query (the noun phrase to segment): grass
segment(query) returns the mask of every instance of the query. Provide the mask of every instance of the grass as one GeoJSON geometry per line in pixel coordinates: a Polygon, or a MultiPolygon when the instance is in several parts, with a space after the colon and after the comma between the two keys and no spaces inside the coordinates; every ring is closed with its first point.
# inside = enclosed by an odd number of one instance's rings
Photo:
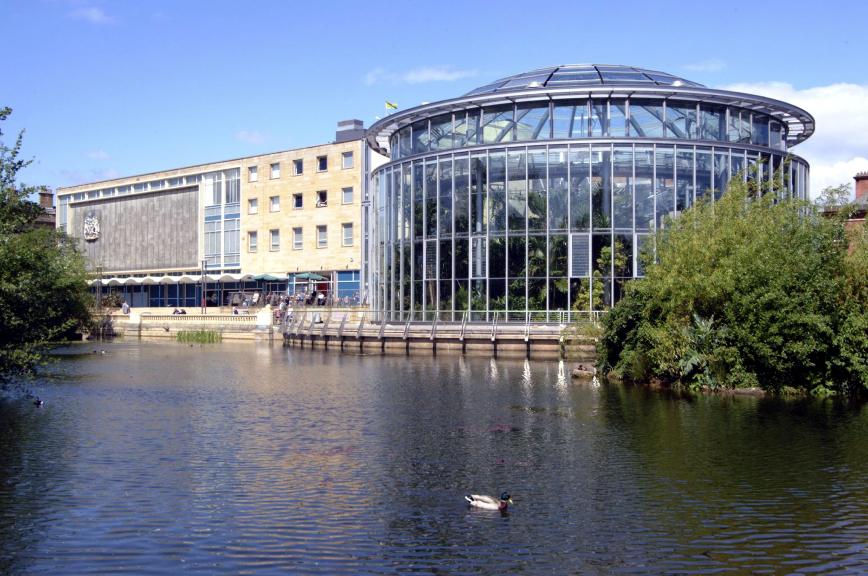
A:
{"type": "Polygon", "coordinates": [[[176,336],[178,342],[187,343],[220,343],[222,340],[222,335],[218,332],[207,330],[197,330],[193,331],[179,331],[176,336]]]}

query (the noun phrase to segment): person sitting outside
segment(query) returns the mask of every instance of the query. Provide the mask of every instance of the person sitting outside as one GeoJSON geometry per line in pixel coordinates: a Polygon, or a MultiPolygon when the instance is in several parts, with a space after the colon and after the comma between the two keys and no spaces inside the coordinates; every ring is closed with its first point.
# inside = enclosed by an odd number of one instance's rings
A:
{"type": "Polygon", "coordinates": [[[235,315],[239,315],[239,311],[237,307],[235,306],[233,306],[232,309],[232,314],[235,315]]]}

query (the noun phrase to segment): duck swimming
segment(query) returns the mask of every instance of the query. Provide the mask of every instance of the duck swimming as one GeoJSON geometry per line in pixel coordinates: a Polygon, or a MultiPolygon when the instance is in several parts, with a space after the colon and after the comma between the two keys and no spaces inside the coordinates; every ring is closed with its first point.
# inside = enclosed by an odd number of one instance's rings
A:
{"type": "Polygon", "coordinates": [[[513,502],[508,492],[503,491],[498,499],[491,496],[470,494],[465,496],[465,498],[471,507],[475,507],[488,510],[495,510],[506,511],[509,505],[514,503],[513,502]]]}

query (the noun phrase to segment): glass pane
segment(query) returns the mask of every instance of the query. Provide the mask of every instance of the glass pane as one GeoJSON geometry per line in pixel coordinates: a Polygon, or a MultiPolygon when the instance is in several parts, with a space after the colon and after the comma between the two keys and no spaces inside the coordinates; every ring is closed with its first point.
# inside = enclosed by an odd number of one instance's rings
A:
{"type": "Polygon", "coordinates": [[[415,154],[427,152],[429,148],[429,143],[428,120],[423,120],[412,124],[412,153],[415,154]]]}
{"type": "Polygon", "coordinates": [[[590,199],[590,154],[588,146],[579,149],[571,148],[569,152],[569,169],[570,181],[569,185],[570,203],[570,230],[575,231],[588,231],[590,227],[590,216],[591,212],[590,199]]]}
{"type": "Polygon", "coordinates": [[[744,151],[733,150],[731,157],[731,164],[732,178],[737,178],[743,182],[745,177],[744,170],[745,166],[744,157],[744,151]]]}
{"type": "Polygon", "coordinates": [[[614,156],[613,165],[614,169],[613,186],[614,220],[614,228],[632,230],[633,226],[633,154],[632,147],[616,146],[614,150],[614,156]]]}
{"type": "Polygon", "coordinates": [[[592,160],[591,188],[592,194],[592,223],[594,229],[609,229],[611,225],[611,193],[612,189],[611,176],[611,153],[609,147],[603,148],[594,147],[591,154],[592,160]]]}
{"type": "Polygon", "coordinates": [[[610,116],[609,121],[609,135],[615,137],[622,137],[627,135],[626,105],[626,101],[622,100],[611,100],[609,107],[610,116]]]}
{"type": "Polygon", "coordinates": [[[709,149],[698,148],[696,152],[696,198],[698,203],[700,198],[704,198],[709,194],[712,187],[712,170],[711,155],[709,149]]]}
{"type": "Polygon", "coordinates": [[[438,182],[436,161],[430,160],[425,163],[426,180],[425,178],[425,230],[427,238],[434,238],[437,234],[437,186],[438,182]]]}
{"type": "Polygon", "coordinates": [[[654,152],[651,147],[637,147],[635,151],[634,169],[635,221],[635,229],[645,231],[654,227],[654,197],[653,178],[654,152]]]}
{"type": "Polygon", "coordinates": [[[501,237],[492,237],[489,239],[488,262],[488,273],[489,277],[506,277],[506,249],[505,238],[501,237]]]}
{"type": "Polygon", "coordinates": [[[573,122],[574,106],[555,106],[553,116],[553,138],[558,139],[566,139],[570,137],[572,121],[573,122]]]}
{"type": "Polygon", "coordinates": [[[413,165],[413,223],[414,239],[421,239],[424,230],[423,225],[424,203],[424,168],[422,163],[417,161],[413,165]]]}
{"type": "Polygon", "coordinates": [[[489,143],[508,142],[513,140],[514,125],[513,110],[513,105],[508,106],[494,107],[484,109],[482,120],[482,128],[483,143],[489,143]]]}
{"type": "Polygon", "coordinates": [[[524,278],[526,270],[526,238],[523,236],[510,236],[508,240],[508,276],[512,278],[519,277],[524,278]]]}
{"type": "Polygon", "coordinates": [[[506,167],[505,152],[490,152],[489,157],[488,190],[489,212],[489,228],[491,232],[497,232],[505,230],[506,226],[506,204],[505,185],[506,167]]]}
{"type": "Polygon", "coordinates": [[[663,138],[663,106],[661,102],[634,100],[630,100],[630,136],[663,138]]]}
{"type": "Polygon", "coordinates": [[[473,234],[484,234],[487,228],[487,165],[485,156],[474,156],[470,162],[470,229],[473,234]]]}
{"type": "Polygon", "coordinates": [[[545,149],[533,148],[528,150],[527,161],[527,175],[528,189],[527,208],[528,230],[533,231],[546,231],[547,200],[546,195],[546,185],[547,181],[546,160],[547,154],[545,149]]]}
{"type": "Polygon", "coordinates": [[[760,114],[754,113],[752,117],[753,134],[752,135],[752,143],[761,146],[769,146],[769,117],[760,114]]]}
{"type": "Polygon", "coordinates": [[[574,109],[571,131],[571,138],[584,138],[589,135],[590,125],[589,106],[587,102],[580,102],[582,103],[577,103],[574,109]]]}
{"type": "Polygon", "coordinates": [[[607,101],[603,100],[593,100],[591,103],[591,115],[590,119],[591,135],[593,137],[608,136],[607,111],[607,101]]]}
{"type": "Polygon", "coordinates": [[[454,116],[453,141],[453,145],[456,149],[467,145],[467,130],[468,126],[467,121],[467,113],[464,111],[460,112],[456,112],[454,116]]]}
{"type": "Polygon", "coordinates": [[[431,119],[430,130],[430,141],[429,145],[431,150],[443,150],[452,148],[452,114],[446,114],[431,119]]]}
{"type": "Polygon", "coordinates": [[[722,106],[700,103],[701,130],[701,134],[700,138],[706,140],[723,140],[726,133],[726,108],[722,106]]]}
{"type": "Polygon", "coordinates": [[[448,279],[452,278],[452,240],[441,240],[439,243],[438,266],[440,280],[448,279]]]}
{"type": "Polygon", "coordinates": [[[542,139],[546,139],[550,138],[550,133],[549,110],[548,104],[541,106],[538,104],[533,107],[526,105],[519,106],[517,110],[516,123],[516,140],[521,141],[542,139]]]}
{"type": "Polygon", "coordinates": [[[506,310],[506,281],[502,278],[490,278],[488,282],[489,296],[489,308],[492,310],[506,310]]]}
{"type": "Polygon", "coordinates": [[[521,231],[526,230],[526,210],[527,192],[526,169],[525,163],[526,155],[524,151],[508,151],[508,224],[510,230],[521,231]]]}
{"type": "Polygon", "coordinates": [[[467,156],[455,156],[454,163],[454,198],[455,220],[455,231],[456,235],[466,235],[469,230],[469,160],[467,156]]]}
{"type": "Polygon", "coordinates": [[[696,139],[696,109],[695,105],[686,103],[682,104],[675,103],[667,104],[666,113],[666,133],[667,137],[673,137],[681,139],[696,139]]]}
{"type": "MultiPolygon", "coordinates": [[[[400,157],[405,157],[415,152],[413,147],[411,147],[411,126],[406,127],[401,129],[399,133],[399,153],[400,157]]],[[[296,173],[300,174],[301,170],[296,173]]]]}
{"type": "Polygon", "coordinates": [[[676,159],[676,192],[677,210],[680,212],[693,205],[694,177],[694,169],[693,150],[678,148],[676,159]]]}
{"type": "Polygon", "coordinates": [[[547,254],[546,239],[545,235],[530,235],[527,242],[528,260],[528,271],[527,273],[529,277],[545,277],[547,272],[546,265],[546,258],[547,254]]]}
{"type": "Polygon", "coordinates": [[[567,148],[558,149],[554,148],[549,150],[548,157],[548,225],[551,232],[567,231],[568,221],[568,190],[567,167],[567,148]]]}
{"type": "Polygon", "coordinates": [[[452,161],[451,157],[439,158],[439,186],[438,195],[439,199],[438,214],[439,232],[443,235],[452,233],[452,214],[453,210],[452,181],[452,161]]]}
{"type": "Polygon", "coordinates": [[[527,311],[526,302],[526,282],[524,278],[513,279],[511,277],[508,281],[508,311],[523,312],[527,311]]]}
{"type": "Polygon", "coordinates": [[[549,267],[548,276],[567,277],[568,250],[567,235],[553,235],[549,237],[549,267]]]}
{"type": "Polygon", "coordinates": [[[729,182],[729,156],[728,151],[716,151],[714,155],[714,187],[715,191],[714,195],[715,199],[719,199],[725,191],[729,182]]]}
{"type": "Polygon", "coordinates": [[[466,237],[461,238],[456,238],[454,242],[454,250],[455,254],[454,261],[454,277],[457,279],[467,279],[469,276],[469,245],[470,239],[466,237]]]}
{"type": "Polygon", "coordinates": [[[674,152],[672,148],[667,148],[657,147],[656,152],[655,179],[655,202],[656,224],[657,228],[662,228],[664,225],[663,218],[674,215],[675,205],[674,158],[674,152]]]}

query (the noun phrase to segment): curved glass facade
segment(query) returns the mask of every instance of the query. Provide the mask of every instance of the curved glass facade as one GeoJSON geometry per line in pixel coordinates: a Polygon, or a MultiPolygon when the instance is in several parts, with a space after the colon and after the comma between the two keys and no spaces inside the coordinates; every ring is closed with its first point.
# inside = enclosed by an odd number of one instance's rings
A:
{"type": "Polygon", "coordinates": [[[620,99],[589,99],[497,105],[443,114],[409,124],[392,135],[390,142],[390,158],[394,160],[435,151],[484,145],[545,140],[565,140],[599,138],[656,138],[750,144],[786,151],[786,126],[769,115],[735,107],[684,101],[641,98],[620,99]]]}
{"type": "MultiPolygon", "coordinates": [[[[764,188],[775,177],[789,196],[808,198],[808,164],[787,152],[787,124],[798,113],[799,142],[812,132],[810,115],[787,104],[727,93],[735,106],[678,98],[678,88],[670,85],[671,97],[567,97],[551,100],[542,88],[528,101],[503,104],[503,92],[509,92],[509,81],[498,84],[498,102],[435,103],[422,111],[413,109],[373,125],[367,140],[380,151],[388,142],[390,162],[374,170],[370,212],[365,217],[370,235],[367,269],[372,307],[392,321],[526,321],[562,322],[570,319],[569,313],[605,310],[621,296],[626,280],[643,275],[640,253],[667,220],[701,200],[717,201],[732,178],[756,177],[764,188]]],[[[529,73],[520,80],[526,84],[537,77],[529,73]]]]}

